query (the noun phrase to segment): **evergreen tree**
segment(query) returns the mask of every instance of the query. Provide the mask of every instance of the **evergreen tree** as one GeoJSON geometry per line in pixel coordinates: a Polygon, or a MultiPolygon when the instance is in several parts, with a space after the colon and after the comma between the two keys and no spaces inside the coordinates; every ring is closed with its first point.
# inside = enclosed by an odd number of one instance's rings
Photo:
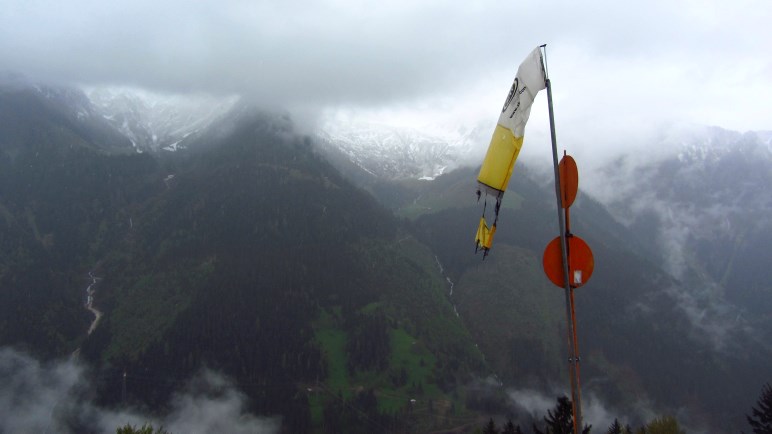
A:
{"type": "Polygon", "coordinates": [[[483,434],[499,434],[499,431],[498,431],[492,418],[490,418],[488,423],[485,426],[483,430],[483,434]]]}
{"type": "Polygon", "coordinates": [[[762,389],[762,393],[757,402],[757,407],[752,407],[752,416],[746,415],[747,420],[752,427],[755,434],[768,434],[772,433],[772,387],[768,382],[762,389]]]}
{"type": "Polygon", "coordinates": [[[137,428],[134,426],[127,424],[126,425],[117,429],[116,433],[119,434],[171,434],[160,426],[157,430],[150,424],[144,424],[141,428],[137,428]]]}
{"type": "Polygon", "coordinates": [[[685,431],[680,428],[676,419],[673,416],[657,417],[647,425],[642,431],[646,434],[685,434],[685,431]]]}
{"type": "Polygon", "coordinates": [[[615,418],[614,422],[610,425],[607,431],[607,434],[623,434],[623,431],[621,426],[616,418],[615,418]]]}
{"type": "Polygon", "coordinates": [[[515,426],[511,420],[511,418],[504,427],[502,434],[523,434],[521,429],[519,425],[515,426]]]}
{"type": "MultiPolygon", "coordinates": [[[[574,430],[573,417],[573,411],[571,401],[565,396],[557,398],[557,404],[554,410],[548,410],[548,415],[543,418],[546,424],[544,431],[540,430],[534,423],[533,427],[535,434],[573,434],[574,430]]],[[[589,434],[591,426],[585,425],[582,430],[582,434],[589,434]]]]}

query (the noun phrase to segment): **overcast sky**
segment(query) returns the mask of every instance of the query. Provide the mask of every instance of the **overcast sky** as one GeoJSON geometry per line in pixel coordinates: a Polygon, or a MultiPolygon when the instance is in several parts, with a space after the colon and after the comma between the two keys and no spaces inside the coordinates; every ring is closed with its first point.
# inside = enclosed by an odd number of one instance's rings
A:
{"type": "MultiPolygon", "coordinates": [[[[668,121],[715,125],[739,131],[772,129],[772,4],[769,0],[677,1],[477,1],[223,0],[207,2],[175,0],[0,0],[0,68],[23,73],[32,79],[94,86],[109,85],[134,86],[158,92],[200,92],[248,95],[270,104],[313,111],[347,108],[395,122],[434,119],[468,121],[489,118],[493,125],[520,61],[537,45],[548,43],[548,65],[553,84],[559,136],[578,142],[634,136],[668,121]]],[[[547,127],[545,95],[538,96],[528,130],[544,135],[547,127]]]]}

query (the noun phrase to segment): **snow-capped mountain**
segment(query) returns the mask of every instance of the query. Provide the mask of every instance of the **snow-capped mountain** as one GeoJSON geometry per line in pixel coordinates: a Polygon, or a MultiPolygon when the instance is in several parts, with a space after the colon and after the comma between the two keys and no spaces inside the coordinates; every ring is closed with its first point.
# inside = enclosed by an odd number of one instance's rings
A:
{"type": "Polygon", "coordinates": [[[55,108],[60,115],[71,120],[78,120],[82,121],[90,118],[96,114],[95,108],[85,94],[78,89],[74,88],[35,83],[32,82],[22,75],[7,72],[0,74],[0,90],[7,94],[17,93],[15,94],[28,93],[34,95],[47,103],[46,105],[51,108],[55,108]]]}
{"type": "MultiPolygon", "coordinates": [[[[595,181],[584,186],[648,249],[642,254],[660,265],[690,289],[675,294],[685,316],[719,348],[723,348],[738,329],[765,330],[772,321],[772,303],[767,302],[772,294],[767,246],[772,244],[772,148],[772,131],[740,133],[715,127],[677,125],[668,129],[645,149],[631,149],[585,178],[595,181]]],[[[470,162],[469,155],[479,156],[488,143],[490,130],[485,127],[458,130],[437,128],[409,128],[351,119],[332,118],[323,123],[318,134],[324,147],[341,152],[353,163],[380,180],[407,179],[430,179],[453,170],[463,162],[470,162]]]]}
{"type": "Polygon", "coordinates": [[[39,116],[46,114],[88,136],[97,133],[99,137],[85,137],[95,146],[111,152],[174,151],[185,146],[186,139],[192,138],[218,120],[224,119],[239,100],[238,96],[222,97],[206,95],[177,95],[157,94],[142,90],[125,88],[94,88],[83,90],[73,87],[34,83],[20,74],[4,73],[0,75],[0,90],[7,98],[16,99],[15,105],[28,105],[39,116]]]}
{"type": "Polygon", "coordinates": [[[4,141],[0,145],[9,149],[25,147],[41,141],[41,134],[45,137],[64,135],[69,135],[73,144],[77,144],[111,153],[125,153],[131,151],[131,142],[105,120],[84,93],[76,88],[35,83],[18,74],[6,73],[0,75],[0,113],[0,126],[5,132],[4,141]],[[42,125],[50,128],[50,133],[43,133],[42,125]]]}
{"type": "Polygon", "coordinates": [[[608,187],[598,196],[615,218],[627,226],[631,235],[648,245],[649,251],[645,256],[656,260],[675,277],[689,287],[690,291],[678,294],[687,315],[708,334],[718,335],[731,328],[753,326],[758,331],[769,334],[772,321],[772,292],[769,247],[772,243],[772,147],[772,132],[735,132],[713,127],[696,127],[669,132],[659,143],[652,146],[654,158],[636,151],[608,164],[602,171],[608,187]]]}
{"type": "Polygon", "coordinates": [[[350,119],[330,118],[323,122],[318,134],[322,147],[339,151],[346,155],[350,161],[365,171],[379,178],[388,179],[417,179],[432,180],[437,176],[452,170],[487,142],[490,130],[478,127],[465,127],[445,128],[441,126],[411,127],[400,127],[358,119],[350,119]]]}
{"type": "Polygon", "coordinates": [[[238,97],[219,97],[204,95],[162,95],[134,89],[116,88],[95,88],[87,91],[87,95],[100,115],[129,139],[137,152],[150,151],[174,151],[185,146],[184,140],[201,131],[218,119],[222,118],[238,101],[238,97]]]}

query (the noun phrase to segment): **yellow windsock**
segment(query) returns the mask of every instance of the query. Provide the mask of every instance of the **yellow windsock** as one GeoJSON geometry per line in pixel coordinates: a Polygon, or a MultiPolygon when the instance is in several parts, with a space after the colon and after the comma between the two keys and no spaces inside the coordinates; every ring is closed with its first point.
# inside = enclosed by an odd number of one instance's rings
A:
{"type": "Polygon", "coordinates": [[[482,189],[500,199],[506,189],[513,170],[514,165],[523,143],[524,128],[529,116],[531,107],[537,93],[541,90],[546,88],[546,81],[541,50],[537,47],[526,58],[519,67],[516,76],[505,101],[479,174],[478,181],[482,189]]]}
{"type": "Polygon", "coordinates": [[[489,228],[486,221],[484,217],[482,217],[479,224],[475,241],[477,250],[482,250],[486,251],[490,249],[496,229],[495,224],[489,228]]]}

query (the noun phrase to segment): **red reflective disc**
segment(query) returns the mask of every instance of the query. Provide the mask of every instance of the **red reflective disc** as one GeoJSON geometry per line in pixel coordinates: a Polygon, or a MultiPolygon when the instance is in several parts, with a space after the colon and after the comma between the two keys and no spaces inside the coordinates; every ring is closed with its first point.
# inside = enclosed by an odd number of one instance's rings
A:
{"type": "MultiPolygon", "coordinates": [[[[594,266],[594,260],[592,252],[589,246],[579,237],[573,235],[567,238],[567,245],[569,264],[569,277],[571,286],[575,288],[580,287],[589,280],[593,272],[594,266]]],[[[543,266],[545,273],[552,283],[562,288],[564,287],[563,268],[560,241],[560,237],[556,237],[547,246],[544,252],[543,261],[543,266]]]]}
{"type": "Polygon", "coordinates": [[[559,164],[560,186],[562,205],[563,208],[567,208],[572,205],[577,195],[578,189],[578,169],[575,161],[570,155],[565,155],[561,160],[559,164]]]}

